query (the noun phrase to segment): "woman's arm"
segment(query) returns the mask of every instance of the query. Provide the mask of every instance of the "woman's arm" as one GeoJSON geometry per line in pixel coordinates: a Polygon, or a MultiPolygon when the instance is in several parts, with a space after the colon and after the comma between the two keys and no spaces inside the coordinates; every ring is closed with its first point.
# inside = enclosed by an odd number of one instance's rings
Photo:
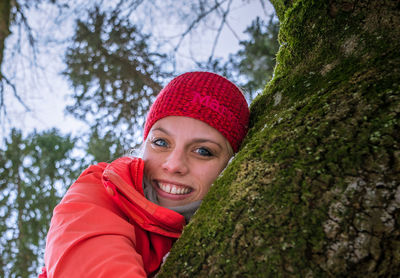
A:
{"type": "Polygon", "coordinates": [[[47,239],[45,255],[45,261],[48,277],[146,277],[141,256],[136,251],[135,247],[136,241],[134,227],[128,222],[123,214],[116,205],[112,202],[107,194],[101,181],[101,174],[104,168],[99,166],[91,166],[71,187],[61,202],[55,209],[47,239]]]}

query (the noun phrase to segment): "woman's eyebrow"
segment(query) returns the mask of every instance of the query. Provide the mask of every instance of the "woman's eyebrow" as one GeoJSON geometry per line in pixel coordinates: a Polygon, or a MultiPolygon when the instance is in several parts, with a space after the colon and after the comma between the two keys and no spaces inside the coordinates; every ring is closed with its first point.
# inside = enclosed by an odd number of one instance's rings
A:
{"type": "Polygon", "coordinates": [[[168,135],[170,135],[170,133],[165,129],[161,127],[157,127],[152,130],[153,131],[160,131],[167,134],[168,135]]]}
{"type": "Polygon", "coordinates": [[[222,145],[219,143],[211,139],[205,138],[196,138],[191,141],[194,143],[212,143],[216,145],[221,149],[223,149],[222,145]]]}

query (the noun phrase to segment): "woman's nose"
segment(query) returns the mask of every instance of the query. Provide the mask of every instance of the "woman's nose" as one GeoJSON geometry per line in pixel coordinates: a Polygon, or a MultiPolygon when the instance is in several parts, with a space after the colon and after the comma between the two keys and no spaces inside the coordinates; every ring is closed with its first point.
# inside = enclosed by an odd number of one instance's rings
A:
{"type": "Polygon", "coordinates": [[[189,168],[188,167],[184,152],[184,151],[174,149],[174,150],[171,151],[162,165],[162,167],[164,170],[174,174],[178,174],[183,175],[187,173],[189,168]]]}

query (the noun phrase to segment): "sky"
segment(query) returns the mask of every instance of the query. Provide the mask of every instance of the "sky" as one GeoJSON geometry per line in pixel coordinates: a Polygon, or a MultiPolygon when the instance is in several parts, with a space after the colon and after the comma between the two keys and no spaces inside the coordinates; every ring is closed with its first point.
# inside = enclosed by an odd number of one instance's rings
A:
{"type": "MultiPolygon", "coordinates": [[[[7,112],[7,117],[0,131],[1,137],[8,136],[10,129],[14,127],[22,129],[26,134],[35,130],[39,131],[56,128],[65,133],[70,133],[78,135],[89,126],[65,114],[65,107],[72,101],[67,97],[73,91],[68,82],[60,73],[64,70],[63,57],[65,44],[59,43],[73,33],[73,20],[68,20],[72,15],[65,14],[59,15],[55,9],[47,8],[39,11],[35,11],[28,14],[28,18],[38,42],[37,67],[31,65],[33,53],[25,41],[22,47],[22,55],[12,57],[18,32],[14,27],[13,34],[6,41],[5,61],[2,66],[3,72],[11,74],[16,73],[14,81],[19,95],[24,102],[28,106],[30,111],[26,110],[13,96],[13,92],[8,88],[5,97],[7,112]],[[57,18],[61,23],[49,39],[48,33],[55,26],[48,18],[57,18]]],[[[227,58],[230,53],[235,53],[239,48],[239,41],[247,38],[244,31],[257,16],[267,18],[259,1],[234,0],[228,19],[229,25],[234,32],[226,27],[222,31],[214,56],[227,58]]],[[[180,72],[193,70],[193,64],[188,57],[192,55],[201,60],[202,57],[206,58],[210,55],[215,34],[209,31],[198,32],[193,36],[186,39],[180,49],[177,67],[180,72]]],[[[176,34],[176,29],[182,28],[178,21],[166,18],[164,22],[160,22],[155,25],[147,24],[144,29],[151,27],[150,32],[155,36],[168,36],[176,34]]],[[[215,29],[219,22],[209,22],[209,27],[215,29]]],[[[266,6],[267,11],[273,11],[272,7],[267,1],[266,6]]]]}

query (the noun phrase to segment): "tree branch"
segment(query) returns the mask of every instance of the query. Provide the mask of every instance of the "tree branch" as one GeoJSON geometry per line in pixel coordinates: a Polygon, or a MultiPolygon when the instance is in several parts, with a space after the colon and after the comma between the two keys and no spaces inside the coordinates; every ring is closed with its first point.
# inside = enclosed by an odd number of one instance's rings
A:
{"type": "Polygon", "coordinates": [[[232,0],[229,0],[228,6],[226,10],[224,11],[222,15],[222,19],[219,27],[215,38],[214,41],[211,53],[208,60],[211,61],[212,61],[215,51],[217,44],[223,28],[226,22],[226,19],[228,14],[230,10],[230,7],[232,3],[232,0]]]}
{"type": "Polygon", "coordinates": [[[185,37],[194,29],[197,24],[201,22],[204,18],[217,9],[225,2],[228,0],[224,0],[221,2],[216,1],[216,4],[207,11],[204,12],[199,15],[198,16],[180,36],[180,39],[177,45],[175,46],[174,51],[175,52],[178,50],[185,37]]]}
{"type": "MultiPolygon", "coordinates": [[[[17,99],[20,104],[24,107],[27,112],[31,112],[31,110],[25,103],[19,95],[18,96],[17,90],[15,86],[8,78],[3,75],[1,77],[2,81],[3,80],[12,88],[14,97],[17,99]]],[[[1,102],[0,108],[2,104],[3,106],[4,104],[3,98],[1,102]]]]}

